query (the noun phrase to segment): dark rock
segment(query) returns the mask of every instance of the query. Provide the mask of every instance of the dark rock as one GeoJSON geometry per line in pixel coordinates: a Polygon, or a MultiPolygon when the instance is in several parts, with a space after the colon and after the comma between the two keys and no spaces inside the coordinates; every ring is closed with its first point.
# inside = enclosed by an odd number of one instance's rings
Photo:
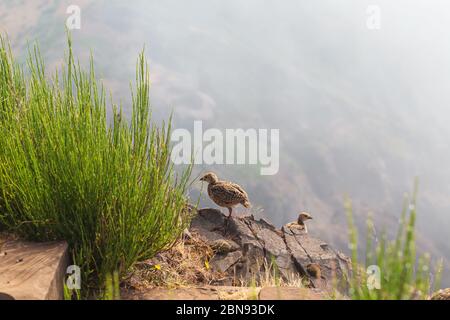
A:
{"type": "Polygon", "coordinates": [[[318,239],[313,237],[306,233],[294,233],[291,229],[283,228],[285,235],[286,242],[295,261],[296,265],[300,265],[303,273],[305,269],[305,266],[311,263],[314,263],[320,266],[321,272],[321,278],[317,279],[311,276],[311,281],[314,287],[332,289],[333,279],[344,279],[350,269],[349,259],[344,256],[333,251],[329,245],[318,239]]]}
{"type": "Polygon", "coordinates": [[[266,261],[263,247],[256,242],[248,242],[243,245],[243,258],[241,258],[241,264],[238,265],[235,271],[236,277],[239,279],[243,279],[245,282],[250,283],[253,281],[260,281],[261,272],[264,268],[265,261],[266,261]]]}
{"type": "Polygon", "coordinates": [[[230,267],[234,265],[242,256],[242,252],[240,251],[233,251],[235,252],[231,252],[224,254],[217,254],[211,259],[210,264],[212,269],[216,271],[223,272],[227,271],[230,267]]]}
{"type": "Polygon", "coordinates": [[[224,232],[231,237],[242,246],[246,244],[250,243],[256,246],[261,246],[260,242],[258,241],[253,232],[249,227],[250,219],[245,220],[233,217],[228,220],[224,226],[224,232]]]}
{"type": "Polygon", "coordinates": [[[237,243],[231,240],[227,239],[220,239],[213,241],[210,246],[212,246],[211,247],[215,253],[224,254],[226,253],[235,251],[239,249],[240,247],[237,243]]]}
{"type": "Polygon", "coordinates": [[[200,209],[198,212],[198,216],[202,216],[203,220],[209,222],[213,227],[216,226],[220,226],[224,224],[226,220],[226,216],[222,214],[222,212],[218,210],[210,209],[200,209]]]}
{"type": "Polygon", "coordinates": [[[291,254],[293,260],[298,270],[302,275],[306,275],[306,265],[307,265],[312,262],[306,251],[298,241],[294,235],[288,233],[284,233],[284,239],[287,246],[291,254]]]}
{"type": "Polygon", "coordinates": [[[223,239],[224,238],[222,234],[217,232],[216,233],[217,229],[223,227],[224,223],[224,216],[220,211],[216,210],[207,210],[203,209],[198,211],[198,215],[192,220],[190,228],[190,232],[195,232],[202,240],[211,245],[214,241],[223,239]]]}
{"type": "Polygon", "coordinates": [[[253,231],[255,236],[262,245],[265,252],[265,256],[270,263],[275,263],[283,277],[288,278],[290,273],[295,267],[290,253],[289,252],[284,240],[280,234],[276,232],[275,227],[269,224],[265,221],[251,221],[249,226],[253,231]]]}
{"type": "Polygon", "coordinates": [[[296,274],[308,279],[311,287],[328,290],[332,288],[334,278],[341,282],[346,276],[350,269],[350,261],[346,256],[333,250],[329,245],[318,239],[311,236],[295,223],[287,224],[279,230],[264,219],[255,220],[253,216],[239,217],[232,216],[228,219],[221,211],[213,209],[203,209],[198,211],[198,215],[193,219],[190,230],[198,235],[213,248],[222,241],[227,242],[230,248],[224,251],[217,250],[215,255],[211,261],[211,268],[229,273],[230,278],[241,279],[246,283],[259,282],[261,275],[266,268],[276,268],[284,279],[296,274]],[[306,265],[317,264],[322,272],[320,278],[309,275],[306,271],[306,265]]]}

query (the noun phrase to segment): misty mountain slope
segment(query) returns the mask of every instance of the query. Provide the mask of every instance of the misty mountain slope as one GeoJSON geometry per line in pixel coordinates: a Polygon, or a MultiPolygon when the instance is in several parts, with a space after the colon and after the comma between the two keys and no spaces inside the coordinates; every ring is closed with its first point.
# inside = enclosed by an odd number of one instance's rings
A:
{"type": "MultiPolygon", "coordinates": [[[[343,206],[345,194],[353,200],[358,227],[364,228],[367,212],[372,212],[379,232],[384,227],[394,233],[400,215],[404,193],[411,191],[415,177],[419,177],[418,222],[420,249],[429,251],[436,257],[445,257],[449,266],[450,250],[446,235],[450,229],[450,146],[449,108],[450,98],[450,45],[448,37],[450,7],[446,1],[435,1],[428,7],[425,1],[378,1],[382,12],[382,28],[376,32],[366,28],[367,1],[349,1],[336,6],[333,1],[264,1],[199,1],[135,1],[131,4],[120,1],[98,1],[86,0],[82,2],[82,28],[73,32],[76,53],[86,62],[92,48],[99,75],[116,98],[123,101],[125,110],[129,111],[129,98],[125,93],[134,74],[136,56],[145,43],[152,75],[152,102],[157,119],[165,118],[173,110],[175,127],[192,129],[194,120],[203,120],[204,129],[251,128],[280,129],[280,172],[273,176],[260,176],[256,166],[196,166],[195,171],[214,170],[226,179],[238,182],[246,188],[258,214],[265,216],[278,225],[294,220],[300,210],[308,210],[315,218],[311,224],[310,232],[347,250],[346,220],[343,206]]],[[[69,1],[37,1],[32,4],[8,1],[0,3],[0,28],[8,31],[15,51],[23,52],[27,39],[38,39],[51,68],[59,65],[65,43],[63,26],[69,1]],[[25,9],[29,10],[24,20],[11,18],[25,9]]],[[[201,185],[195,182],[191,196],[198,197],[201,185]]],[[[203,193],[201,205],[212,205],[203,193]]]]}

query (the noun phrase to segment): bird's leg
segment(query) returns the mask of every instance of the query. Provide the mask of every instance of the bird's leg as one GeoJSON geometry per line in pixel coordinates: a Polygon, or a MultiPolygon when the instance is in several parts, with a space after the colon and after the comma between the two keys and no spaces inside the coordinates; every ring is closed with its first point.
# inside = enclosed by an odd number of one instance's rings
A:
{"type": "Polygon", "coordinates": [[[231,207],[227,207],[229,211],[229,215],[228,216],[224,221],[223,229],[224,233],[225,236],[228,232],[227,228],[228,230],[229,221],[231,217],[232,212],[232,208],[231,207]]]}

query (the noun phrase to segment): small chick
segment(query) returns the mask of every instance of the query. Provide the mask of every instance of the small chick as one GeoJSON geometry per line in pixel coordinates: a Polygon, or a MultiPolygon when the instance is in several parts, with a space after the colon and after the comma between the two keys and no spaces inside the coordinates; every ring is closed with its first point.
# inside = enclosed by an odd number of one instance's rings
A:
{"type": "Polygon", "coordinates": [[[308,232],[307,227],[305,223],[306,220],[310,220],[313,219],[311,215],[309,213],[305,212],[301,212],[299,215],[298,219],[297,221],[298,225],[302,226],[305,233],[307,233],[308,232]]]}
{"type": "Polygon", "coordinates": [[[321,278],[321,271],[320,266],[316,263],[312,263],[307,265],[306,269],[309,275],[317,279],[321,278]]]}
{"type": "Polygon", "coordinates": [[[216,174],[209,172],[204,175],[199,181],[206,181],[208,184],[208,194],[211,199],[219,206],[228,208],[229,212],[228,218],[231,217],[233,207],[240,204],[247,208],[251,206],[247,194],[242,187],[234,183],[219,180],[216,174]]]}

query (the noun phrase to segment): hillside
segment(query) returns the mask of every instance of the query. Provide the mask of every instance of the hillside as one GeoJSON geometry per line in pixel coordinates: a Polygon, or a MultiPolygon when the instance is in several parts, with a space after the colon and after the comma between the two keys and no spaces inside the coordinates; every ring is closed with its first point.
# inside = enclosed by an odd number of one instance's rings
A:
{"type": "MultiPolygon", "coordinates": [[[[241,1],[180,3],[152,1],[135,1],[132,6],[118,1],[79,1],[83,13],[83,27],[73,34],[81,58],[87,60],[91,48],[98,63],[99,75],[116,96],[128,101],[128,81],[133,77],[135,56],[145,42],[151,59],[152,99],[156,118],[162,119],[173,110],[175,127],[191,129],[194,120],[203,120],[206,128],[281,128],[280,173],[262,178],[254,167],[234,166],[197,166],[194,173],[213,169],[229,180],[237,181],[245,187],[255,207],[265,209],[254,213],[267,218],[279,227],[294,219],[300,210],[310,211],[316,218],[311,234],[321,237],[343,251],[348,251],[343,199],[346,194],[353,200],[357,225],[362,229],[368,213],[372,211],[379,234],[385,227],[391,235],[401,214],[403,194],[410,191],[415,177],[419,177],[418,220],[418,244],[420,250],[445,259],[446,275],[450,264],[450,245],[445,236],[450,228],[450,183],[450,168],[442,164],[450,162],[448,118],[449,93],[448,60],[450,49],[443,30],[448,29],[448,8],[441,3],[425,10],[421,4],[403,1],[384,3],[384,27],[376,32],[369,32],[365,26],[365,4],[355,1],[336,7],[331,0],[306,3],[269,1],[262,7],[254,0],[242,5],[241,1]]],[[[24,57],[26,41],[39,39],[50,71],[60,63],[60,50],[64,44],[65,3],[54,1],[17,2],[4,0],[0,5],[1,28],[8,32],[15,52],[24,57]]],[[[192,199],[200,195],[200,184],[195,184],[192,199]]],[[[202,207],[211,205],[207,198],[202,198],[202,207]]],[[[131,108],[126,104],[123,108],[129,116],[131,108]]],[[[443,282],[450,285],[448,275],[443,282]]]]}

